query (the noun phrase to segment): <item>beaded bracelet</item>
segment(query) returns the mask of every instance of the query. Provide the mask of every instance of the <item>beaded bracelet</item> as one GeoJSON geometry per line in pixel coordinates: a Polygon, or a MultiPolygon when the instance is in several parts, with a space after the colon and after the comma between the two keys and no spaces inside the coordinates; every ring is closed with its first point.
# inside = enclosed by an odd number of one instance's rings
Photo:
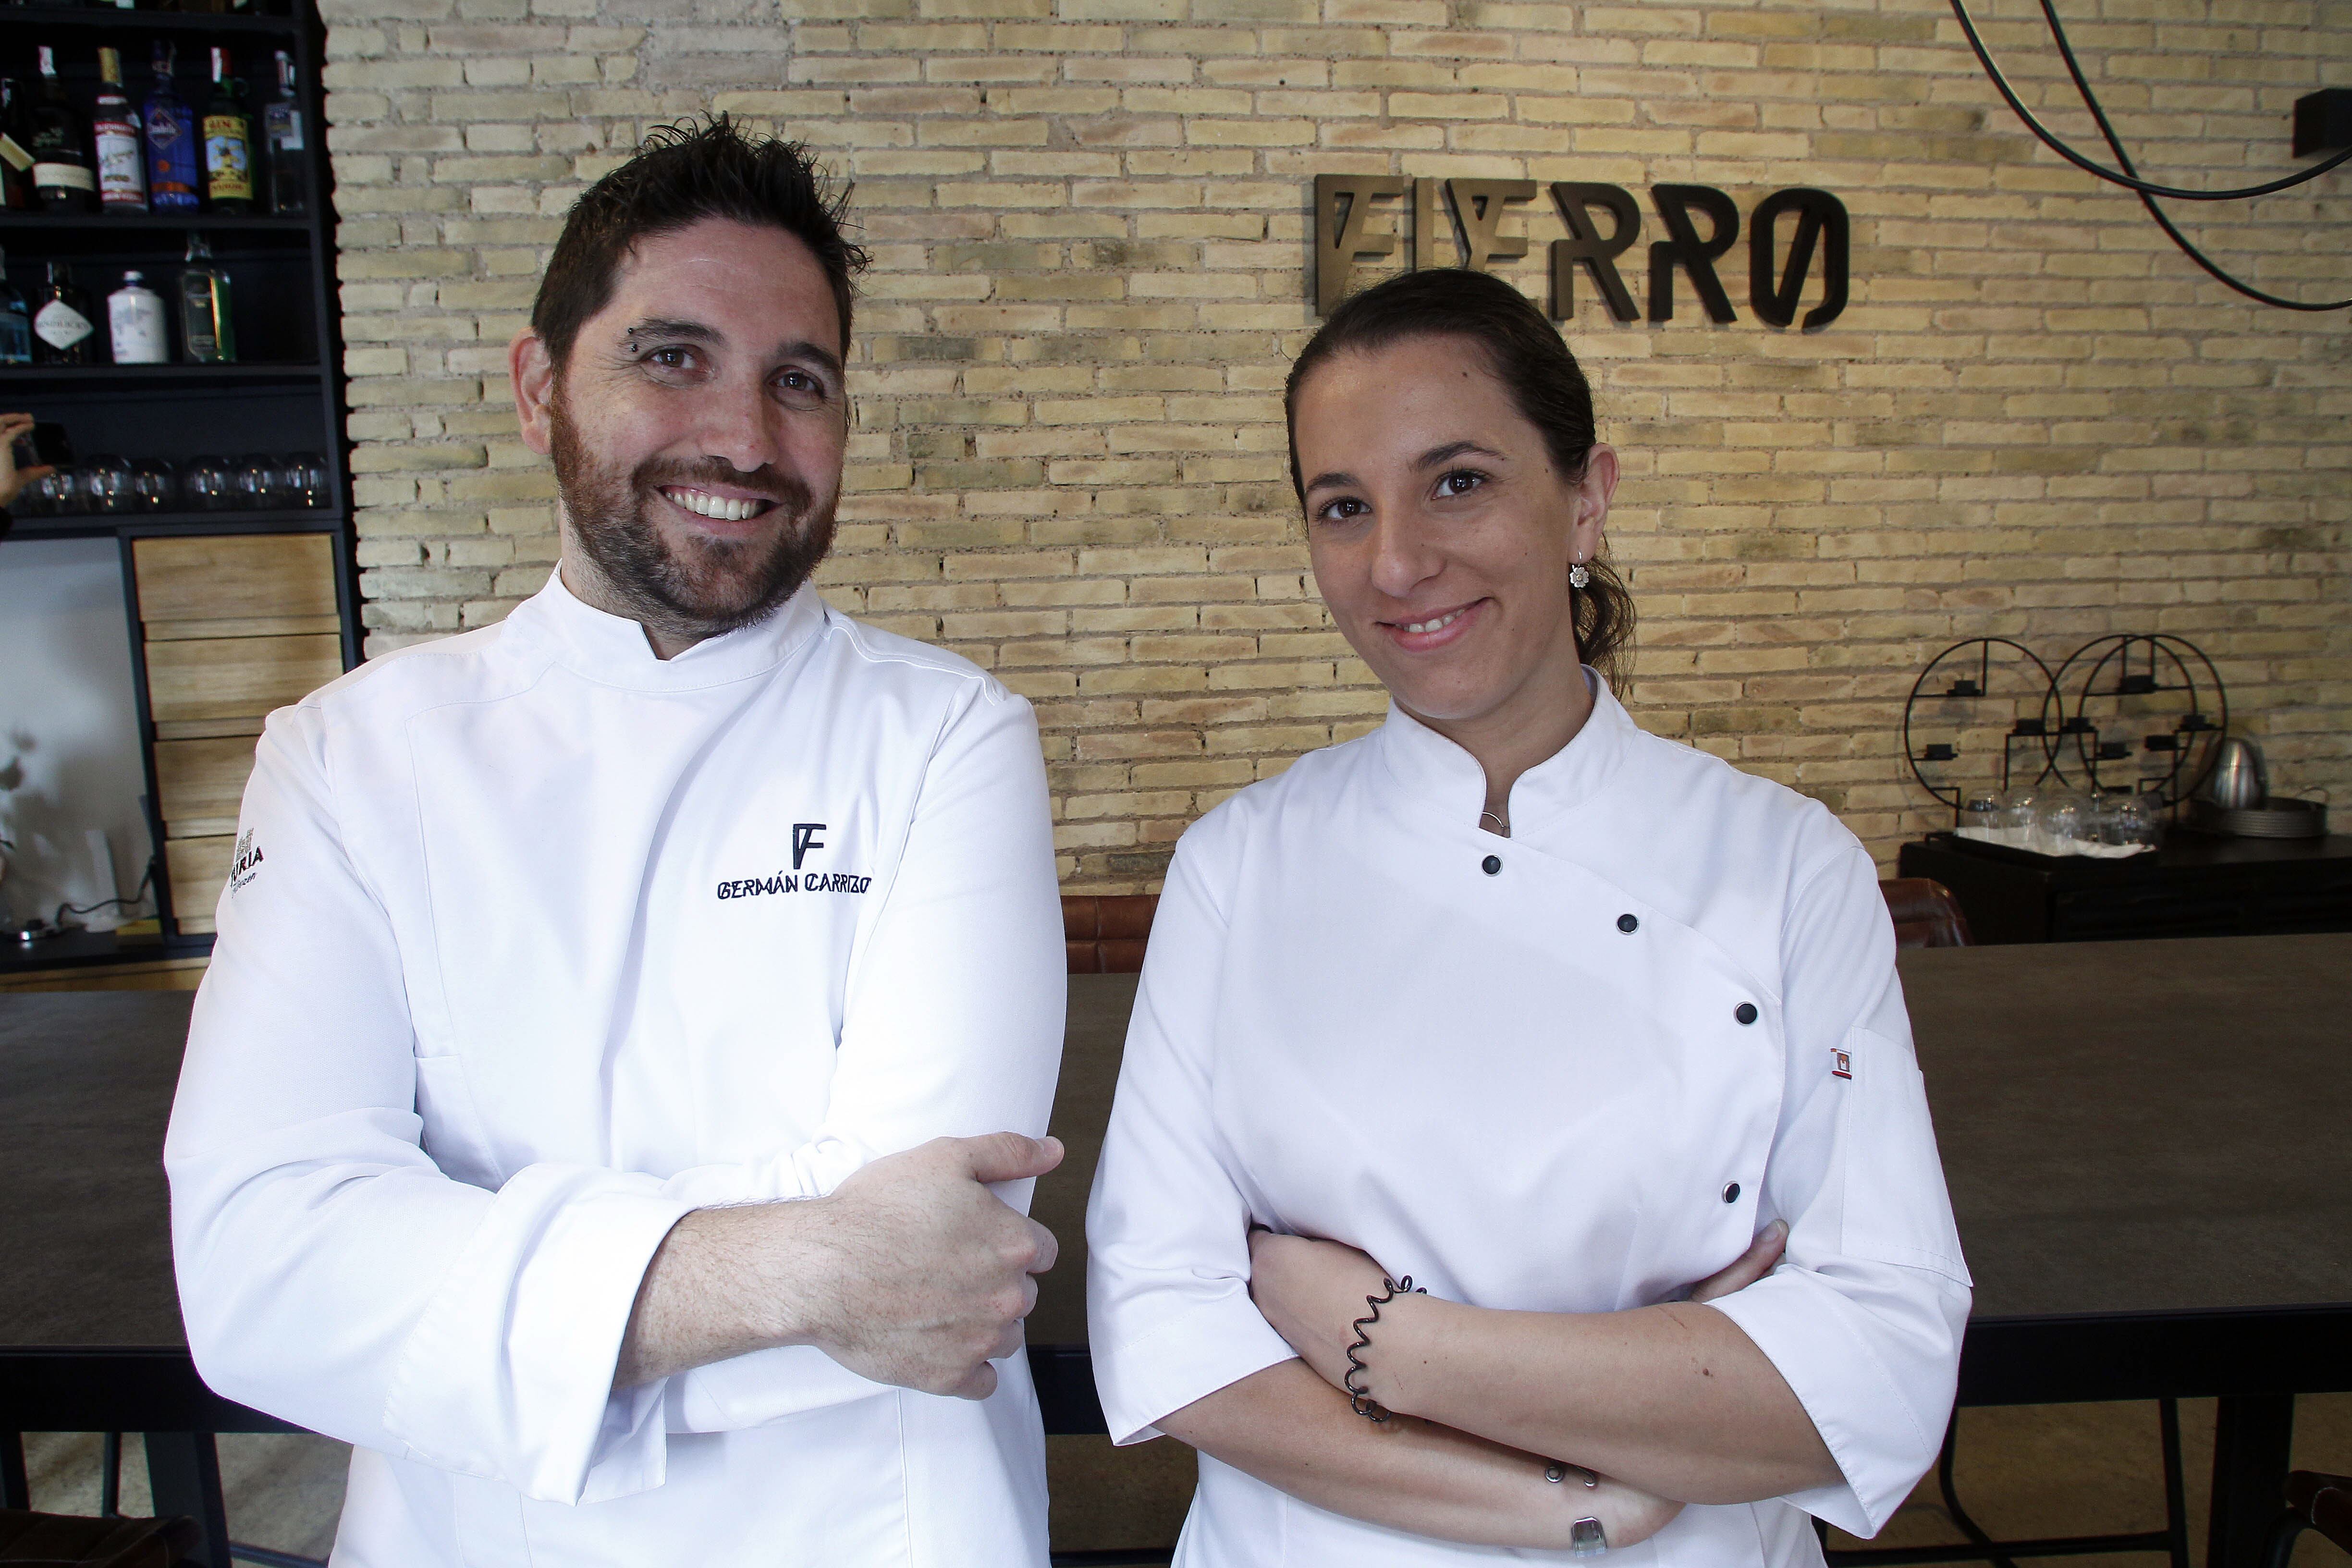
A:
{"type": "Polygon", "coordinates": [[[1349,1370],[1342,1379],[1353,1412],[1378,1424],[1390,1420],[1390,1415],[1357,1384],[1357,1376],[1367,1370],[1358,1352],[1370,1347],[1367,1330],[1380,1321],[1381,1310],[1400,1293],[1426,1294],[1425,1289],[1414,1287],[1410,1275],[1392,1280],[1383,1273],[1384,1292],[1378,1296],[1366,1296],[1369,1314],[1353,1321],[1356,1339],[1347,1349],[1349,1370]]]}

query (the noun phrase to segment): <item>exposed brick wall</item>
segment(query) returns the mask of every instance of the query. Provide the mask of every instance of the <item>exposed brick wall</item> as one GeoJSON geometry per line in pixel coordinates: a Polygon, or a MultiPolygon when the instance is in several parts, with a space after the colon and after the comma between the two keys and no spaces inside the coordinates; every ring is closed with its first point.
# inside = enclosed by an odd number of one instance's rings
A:
{"type": "MultiPolygon", "coordinates": [[[[1899,708],[1921,661],[1955,637],[2012,635],[2054,661],[2096,633],[2161,629],[2204,646],[2283,782],[2352,795],[2352,379],[2344,318],[2262,309],[2196,273],[2126,195],[2063,166],[2000,107],[1939,0],[1769,0],[1751,5],[1486,4],[1474,0],[325,0],[361,547],[373,650],[492,621],[542,583],[555,549],[549,473],[516,439],[503,358],[567,205],[654,122],[716,108],[806,139],[850,177],[869,246],[853,384],[857,414],[839,551],[822,580],[837,605],[974,658],[1036,701],[1053,768],[1066,882],[1089,890],[1154,887],[1170,844],[1202,809],[1299,753],[1375,723],[1384,700],[1320,612],[1283,468],[1279,381],[1312,324],[1307,226],[1318,172],[1602,180],[1646,194],[1660,180],[1721,186],[1747,211],[1782,185],[1827,186],[1853,214],[1853,304],[1827,331],[1776,331],[1746,306],[1742,248],[1724,259],[1740,321],[1710,325],[1685,287],[1672,323],[1612,324],[1581,276],[1570,334],[1626,465],[1611,537],[1643,614],[1633,707],[1641,721],[1822,796],[1882,857],[1937,816],[1901,757],[1899,708]]],[[[2195,185],[2283,169],[2291,100],[2352,79],[2352,6],[2342,0],[2077,0],[2078,42],[2144,171],[2195,185]]],[[[2288,195],[2176,214],[2222,258],[2277,292],[2347,295],[2347,174],[2288,195]]],[[[2081,145],[2094,143],[2032,5],[1979,5],[2021,89],[2081,145]]],[[[1534,241],[1510,272],[1539,297],[1557,217],[1540,202],[1507,225],[1534,241]]]]}

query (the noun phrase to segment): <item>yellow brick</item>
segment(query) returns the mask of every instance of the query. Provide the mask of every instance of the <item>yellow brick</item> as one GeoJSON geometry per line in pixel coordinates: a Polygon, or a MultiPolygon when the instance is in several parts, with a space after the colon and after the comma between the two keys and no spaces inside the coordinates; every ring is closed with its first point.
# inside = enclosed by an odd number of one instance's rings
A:
{"type": "MultiPolygon", "coordinates": [[[[371,654],[495,620],[543,581],[556,546],[548,470],[515,437],[503,358],[565,211],[652,124],[716,108],[808,140],[846,177],[875,265],[863,280],[852,387],[857,413],[827,600],[909,635],[944,639],[1038,701],[1068,879],[1100,891],[1150,889],[1190,818],[1298,754],[1376,724],[1387,700],[1324,616],[1287,479],[1279,391],[1308,332],[1309,180],[1322,173],[1613,181],[1635,194],[1647,242],[1661,233],[1649,186],[1692,180],[1729,191],[1745,218],[1767,191],[1801,183],[1836,191],[1853,215],[1853,303],[1830,332],[1780,331],[1754,320],[1739,247],[1717,264],[1739,320],[1712,325],[1681,278],[1673,322],[1614,324],[1584,279],[1570,332],[1624,466],[1611,531],[1643,614],[1633,709],[1642,722],[1829,801],[1884,863],[1900,838],[1937,823],[1899,753],[1901,703],[1924,658],[1956,637],[2015,635],[2054,659],[2109,629],[2177,630],[2224,661],[2238,711],[2297,787],[2352,787],[2352,681],[2342,671],[2352,377],[2325,323],[2263,311],[2197,275],[2137,210],[2044,155],[2004,117],[1933,15],[1855,9],[1388,0],[787,0],[784,30],[680,17],[648,29],[605,0],[534,0],[529,9],[404,0],[362,17],[331,0],[328,75],[363,612],[371,654]]],[[[2323,83],[2308,27],[2108,18],[2080,23],[2077,39],[2120,114],[2158,119],[2161,158],[2228,169],[2273,158],[2274,106],[2323,83]]],[[[2257,205],[2210,241],[2273,289],[2315,294],[2337,276],[2325,201],[2257,205]]],[[[1558,216],[1542,198],[1506,220],[1531,254],[1503,274],[1540,300],[1558,216]]],[[[1638,300],[1647,282],[1638,245],[1620,265],[1638,300]]]]}

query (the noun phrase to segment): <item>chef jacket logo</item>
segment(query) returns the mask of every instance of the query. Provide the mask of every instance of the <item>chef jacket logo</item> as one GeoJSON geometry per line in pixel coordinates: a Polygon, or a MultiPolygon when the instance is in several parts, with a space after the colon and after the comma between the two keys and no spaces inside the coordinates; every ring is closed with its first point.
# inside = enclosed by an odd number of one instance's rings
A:
{"type": "Polygon", "coordinates": [[[247,828],[238,838],[229,877],[229,886],[232,892],[239,891],[253,880],[265,856],[255,842],[255,830],[247,828]]]}
{"type": "Polygon", "coordinates": [[[791,871],[779,870],[770,876],[724,880],[717,884],[716,896],[722,900],[775,894],[838,892],[862,895],[869,890],[872,879],[869,875],[802,870],[807,854],[827,847],[822,837],[826,823],[794,823],[792,827],[793,859],[791,871]]]}
{"type": "Polygon", "coordinates": [[[1844,1079],[1851,1079],[1853,1076],[1851,1054],[1845,1050],[1833,1048],[1832,1052],[1832,1072],[1834,1077],[1844,1079]]]}

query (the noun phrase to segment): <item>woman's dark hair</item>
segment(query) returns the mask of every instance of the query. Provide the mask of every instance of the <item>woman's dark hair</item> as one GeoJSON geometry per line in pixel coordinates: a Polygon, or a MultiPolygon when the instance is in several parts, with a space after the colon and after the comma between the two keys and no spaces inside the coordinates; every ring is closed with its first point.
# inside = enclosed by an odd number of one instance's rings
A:
{"type": "Polygon", "coordinates": [[[532,309],[531,324],[559,367],[564,364],[582,325],[610,301],[620,262],[638,241],[714,217],[781,229],[807,244],[828,278],[837,310],[844,357],[847,354],[853,310],[852,276],[867,264],[866,253],[841,232],[851,187],[835,193],[803,145],[772,138],[747,138],[723,113],[703,123],[685,122],[656,128],[646,137],[632,158],[597,181],[573,205],[551,257],[532,309]]]}
{"type": "MultiPolygon", "coordinates": [[[[1320,365],[1345,352],[1375,352],[1410,339],[1456,337],[1478,352],[1519,413],[1541,433],[1555,468],[1571,484],[1581,479],[1597,437],[1589,382],[1559,333],[1536,305],[1510,283],[1491,275],[1455,268],[1402,273],[1344,300],[1297,356],[1286,384],[1291,478],[1303,505],[1305,493],[1297,445],[1297,416],[1301,387],[1320,365]]],[[[1598,558],[1588,563],[1591,580],[1584,589],[1570,589],[1580,655],[1621,689],[1628,673],[1634,614],[1629,591],[1609,564],[1598,558]]]]}

